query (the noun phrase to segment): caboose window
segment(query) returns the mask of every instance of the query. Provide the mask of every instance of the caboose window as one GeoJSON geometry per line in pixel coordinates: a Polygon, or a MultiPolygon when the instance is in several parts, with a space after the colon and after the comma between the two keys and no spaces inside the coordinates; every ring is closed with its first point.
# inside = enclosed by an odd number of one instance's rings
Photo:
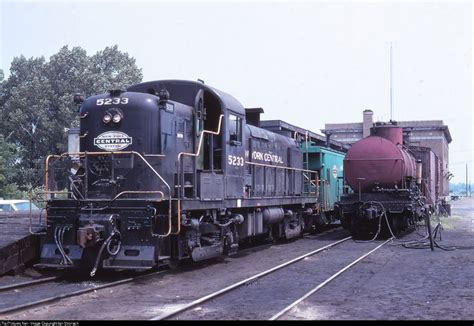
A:
{"type": "Polygon", "coordinates": [[[232,144],[236,144],[241,143],[242,139],[241,120],[241,118],[235,115],[231,114],[229,114],[228,128],[229,132],[229,139],[231,143],[232,144]]]}

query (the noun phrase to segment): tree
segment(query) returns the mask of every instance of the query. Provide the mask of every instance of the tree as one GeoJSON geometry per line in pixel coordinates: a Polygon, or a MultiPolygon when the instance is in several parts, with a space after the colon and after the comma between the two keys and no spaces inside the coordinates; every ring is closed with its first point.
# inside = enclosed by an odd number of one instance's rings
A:
{"type": "Polygon", "coordinates": [[[19,157],[16,166],[16,173],[8,177],[8,183],[17,183],[20,189],[26,190],[29,185],[36,187],[42,183],[44,161],[47,155],[64,152],[67,148],[65,128],[73,127],[78,125],[77,107],[72,103],[73,95],[77,92],[82,92],[87,96],[101,93],[112,88],[125,87],[142,81],[142,72],[136,65],[135,60],[126,53],[119,51],[117,46],[108,47],[92,56],[88,56],[85,50],[79,47],[69,48],[65,45],[55,54],[51,56],[48,62],[42,57],[28,59],[22,56],[13,59],[10,70],[10,75],[6,81],[0,80],[0,129],[5,136],[5,140],[12,144],[18,149],[19,157]]]}
{"type": "Polygon", "coordinates": [[[0,134],[0,198],[6,199],[15,198],[21,198],[23,194],[18,190],[18,186],[14,183],[9,182],[12,178],[15,173],[15,164],[17,156],[16,150],[14,145],[5,141],[4,136],[0,134]]]}
{"type": "Polygon", "coordinates": [[[143,76],[142,75],[141,70],[136,69],[136,64],[135,59],[130,57],[127,53],[123,53],[119,51],[117,45],[111,47],[107,47],[102,51],[97,52],[94,56],[91,57],[91,64],[92,82],[90,86],[91,94],[97,90],[103,91],[120,88],[130,85],[142,80],[143,76]]]}

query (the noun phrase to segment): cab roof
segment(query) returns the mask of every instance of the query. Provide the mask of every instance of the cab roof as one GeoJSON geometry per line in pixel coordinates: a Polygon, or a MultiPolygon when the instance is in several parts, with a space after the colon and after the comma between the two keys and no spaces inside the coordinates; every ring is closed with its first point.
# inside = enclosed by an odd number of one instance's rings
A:
{"type": "Polygon", "coordinates": [[[197,94],[201,89],[209,92],[218,99],[223,110],[231,110],[239,114],[245,115],[245,110],[241,103],[232,96],[226,93],[209,86],[201,82],[182,80],[157,80],[133,85],[127,88],[127,91],[136,92],[157,94],[162,89],[166,89],[170,95],[170,100],[185,104],[192,107],[194,106],[195,99],[197,94]]]}

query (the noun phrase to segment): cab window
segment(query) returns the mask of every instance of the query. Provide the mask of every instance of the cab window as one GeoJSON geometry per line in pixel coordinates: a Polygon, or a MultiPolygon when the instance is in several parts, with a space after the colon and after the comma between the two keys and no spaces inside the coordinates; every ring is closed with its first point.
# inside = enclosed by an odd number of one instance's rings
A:
{"type": "Polygon", "coordinates": [[[229,134],[229,139],[232,145],[233,144],[241,144],[242,138],[242,127],[241,118],[233,114],[229,114],[228,126],[229,134]]]}

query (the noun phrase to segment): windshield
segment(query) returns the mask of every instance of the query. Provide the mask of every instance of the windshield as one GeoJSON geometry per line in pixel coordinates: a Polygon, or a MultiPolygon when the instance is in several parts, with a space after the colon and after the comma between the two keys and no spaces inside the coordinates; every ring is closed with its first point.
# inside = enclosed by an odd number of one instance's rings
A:
{"type": "Polygon", "coordinates": [[[12,204],[0,204],[0,211],[10,211],[12,210],[11,205],[12,204]]]}
{"type": "MultiPolygon", "coordinates": [[[[30,203],[28,202],[23,202],[21,203],[15,203],[16,210],[29,210],[30,208],[30,203]]],[[[31,206],[32,210],[37,210],[39,209],[36,205],[32,203],[31,206]]]]}

